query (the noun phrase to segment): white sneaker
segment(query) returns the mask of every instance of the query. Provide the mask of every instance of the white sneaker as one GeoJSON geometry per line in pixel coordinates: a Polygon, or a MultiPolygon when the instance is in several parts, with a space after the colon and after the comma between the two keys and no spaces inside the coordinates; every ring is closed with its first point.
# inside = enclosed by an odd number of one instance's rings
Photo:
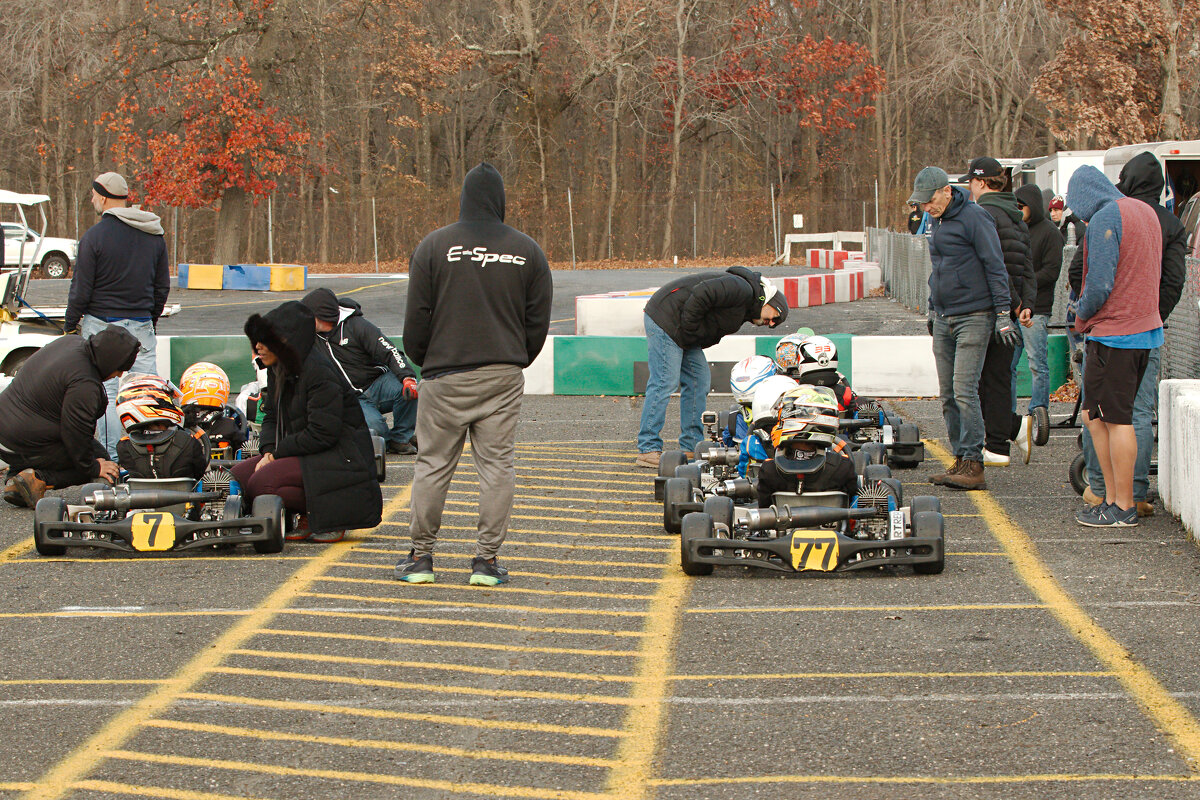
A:
{"type": "Polygon", "coordinates": [[[997,454],[990,451],[985,448],[983,451],[983,463],[985,467],[1001,467],[1010,465],[1010,456],[997,454]]]}
{"type": "Polygon", "coordinates": [[[1031,437],[1033,420],[1032,416],[1027,415],[1022,417],[1017,435],[1013,442],[1017,448],[1021,457],[1026,464],[1030,463],[1031,455],[1031,437]]]}

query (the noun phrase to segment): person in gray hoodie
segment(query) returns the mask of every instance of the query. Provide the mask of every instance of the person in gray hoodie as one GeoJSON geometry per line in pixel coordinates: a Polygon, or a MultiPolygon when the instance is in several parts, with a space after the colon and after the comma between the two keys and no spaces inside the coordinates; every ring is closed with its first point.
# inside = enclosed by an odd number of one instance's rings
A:
{"type": "MultiPolygon", "coordinates": [[[[86,232],[79,242],[78,255],[69,292],[64,329],[88,337],[111,325],[125,328],[139,340],[140,349],[131,371],[137,374],[156,374],[156,325],[166,303],[170,287],[167,254],[160,217],[142,209],[128,207],[129,187],[124,177],[114,172],[105,172],[93,181],[91,201],[101,220],[86,232]]],[[[97,424],[97,437],[115,460],[117,443],[123,432],[115,410],[116,379],[105,382],[109,408],[97,424]]]]}

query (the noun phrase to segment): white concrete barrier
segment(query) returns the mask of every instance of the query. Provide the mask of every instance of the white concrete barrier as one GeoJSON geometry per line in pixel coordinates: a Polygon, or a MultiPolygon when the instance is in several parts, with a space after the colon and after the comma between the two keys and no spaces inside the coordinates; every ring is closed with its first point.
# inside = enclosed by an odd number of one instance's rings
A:
{"type": "Polygon", "coordinates": [[[899,397],[904,396],[939,396],[939,387],[932,349],[932,338],[925,336],[863,336],[854,338],[851,383],[856,393],[867,396],[899,397]]]}
{"type": "Polygon", "coordinates": [[[1193,538],[1200,539],[1200,477],[1200,380],[1163,380],[1159,386],[1159,450],[1157,483],[1165,508],[1180,519],[1193,538]]]}

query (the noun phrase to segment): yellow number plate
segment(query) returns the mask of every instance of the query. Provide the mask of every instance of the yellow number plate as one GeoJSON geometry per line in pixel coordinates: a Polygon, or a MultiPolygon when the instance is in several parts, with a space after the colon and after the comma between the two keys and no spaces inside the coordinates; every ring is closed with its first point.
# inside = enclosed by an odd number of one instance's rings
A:
{"type": "Polygon", "coordinates": [[[832,571],[837,567],[839,548],[837,534],[831,531],[794,531],[791,540],[791,554],[793,567],[799,571],[832,571]]]}
{"type": "Polygon", "coordinates": [[[135,550],[144,552],[163,551],[170,549],[175,544],[175,528],[173,515],[169,513],[137,513],[131,518],[132,538],[132,543],[135,550]]]}

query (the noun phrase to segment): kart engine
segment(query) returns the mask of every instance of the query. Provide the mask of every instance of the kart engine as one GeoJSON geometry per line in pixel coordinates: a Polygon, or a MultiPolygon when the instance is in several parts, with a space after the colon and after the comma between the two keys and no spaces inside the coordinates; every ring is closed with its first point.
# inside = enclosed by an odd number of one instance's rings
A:
{"type": "Polygon", "coordinates": [[[232,477],[230,470],[226,466],[213,464],[208,469],[204,474],[202,478],[202,491],[207,492],[220,492],[224,498],[228,496],[230,484],[232,477]]]}
{"type": "Polygon", "coordinates": [[[889,504],[895,500],[887,485],[881,482],[872,482],[864,485],[857,496],[857,508],[873,508],[881,514],[878,518],[857,520],[853,535],[859,539],[882,540],[888,537],[888,518],[885,512],[890,511],[889,504]]]}

